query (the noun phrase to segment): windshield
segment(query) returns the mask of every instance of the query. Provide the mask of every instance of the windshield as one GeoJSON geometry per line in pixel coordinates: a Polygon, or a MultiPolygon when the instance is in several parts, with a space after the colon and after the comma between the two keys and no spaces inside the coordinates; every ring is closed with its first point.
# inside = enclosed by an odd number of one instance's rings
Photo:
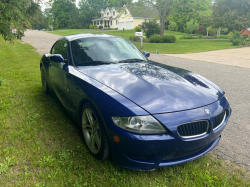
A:
{"type": "Polygon", "coordinates": [[[80,39],[72,41],[71,44],[72,52],[75,65],[78,66],[93,64],[104,63],[114,63],[123,62],[127,60],[133,60],[133,62],[138,61],[147,61],[146,57],[142,54],[134,44],[128,40],[127,40],[120,38],[82,38],[84,39],[80,39]]]}

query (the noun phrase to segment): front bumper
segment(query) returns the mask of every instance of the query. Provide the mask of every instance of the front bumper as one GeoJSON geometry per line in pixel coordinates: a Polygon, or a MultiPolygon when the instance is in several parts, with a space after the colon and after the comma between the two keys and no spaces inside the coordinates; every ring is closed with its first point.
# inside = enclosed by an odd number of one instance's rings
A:
{"type": "Polygon", "coordinates": [[[231,109],[226,99],[222,98],[221,100],[205,107],[185,111],[152,115],[167,128],[170,133],[159,135],[138,135],[127,132],[114,125],[112,119],[108,117],[105,119],[108,138],[113,159],[120,165],[127,168],[139,170],[151,170],[156,168],[170,166],[187,162],[198,158],[204,155],[213,149],[218,144],[223,130],[226,125],[231,114],[231,109]],[[178,125],[181,124],[199,120],[208,120],[210,124],[208,132],[204,135],[193,138],[183,138],[178,135],[177,130],[178,125]],[[213,131],[213,122],[215,117],[224,110],[227,110],[227,117],[223,124],[217,129],[213,131]],[[213,112],[211,115],[207,115],[203,110],[208,109],[213,112]],[[119,142],[114,142],[114,136],[118,136],[120,140],[119,142]]]}

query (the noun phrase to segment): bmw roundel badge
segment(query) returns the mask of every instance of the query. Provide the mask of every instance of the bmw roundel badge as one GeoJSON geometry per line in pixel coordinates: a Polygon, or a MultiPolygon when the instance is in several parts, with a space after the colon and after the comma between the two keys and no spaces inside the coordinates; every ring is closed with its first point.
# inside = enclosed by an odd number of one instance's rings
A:
{"type": "Polygon", "coordinates": [[[211,115],[211,111],[209,109],[205,109],[206,114],[211,115]]]}

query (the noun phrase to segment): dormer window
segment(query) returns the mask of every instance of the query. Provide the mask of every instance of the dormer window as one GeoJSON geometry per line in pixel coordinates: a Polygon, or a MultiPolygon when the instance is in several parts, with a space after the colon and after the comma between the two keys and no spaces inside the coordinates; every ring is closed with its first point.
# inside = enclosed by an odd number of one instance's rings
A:
{"type": "Polygon", "coordinates": [[[107,12],[107,16],[109,16],[109,12],[107,12]]]}
{"type": "Polygon", "coordinates": [[[104,14],[102,12],[101,17],[104,17],[104,14]]]}
{"type": "Polygon", "coordinates": [[[128,14],[126,13],[128,12],[124,11],[124,15],[128,14]]]}
{"type": "Polygon", "coordinates": [[[113,11],[113,16],[115,16],[115,11],[113,11]]]}

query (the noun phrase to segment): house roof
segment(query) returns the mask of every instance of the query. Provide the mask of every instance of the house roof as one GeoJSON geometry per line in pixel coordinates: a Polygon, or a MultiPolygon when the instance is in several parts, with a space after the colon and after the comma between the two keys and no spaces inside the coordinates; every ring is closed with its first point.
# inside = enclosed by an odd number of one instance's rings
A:
{"type": "Polygon", "coordinates": [[[145,7],[131,6],[127,6],[127,8],[133,17],[148,18],[159,18],[159,14],[158,10],[152,7],[145,7]]]}
{"type": "Polygon", "coordinates": [[[250,36],[250,31],[247,29],[242,29],[241,32],[241,36],[245,35],[246,34],[250,36]]]}

